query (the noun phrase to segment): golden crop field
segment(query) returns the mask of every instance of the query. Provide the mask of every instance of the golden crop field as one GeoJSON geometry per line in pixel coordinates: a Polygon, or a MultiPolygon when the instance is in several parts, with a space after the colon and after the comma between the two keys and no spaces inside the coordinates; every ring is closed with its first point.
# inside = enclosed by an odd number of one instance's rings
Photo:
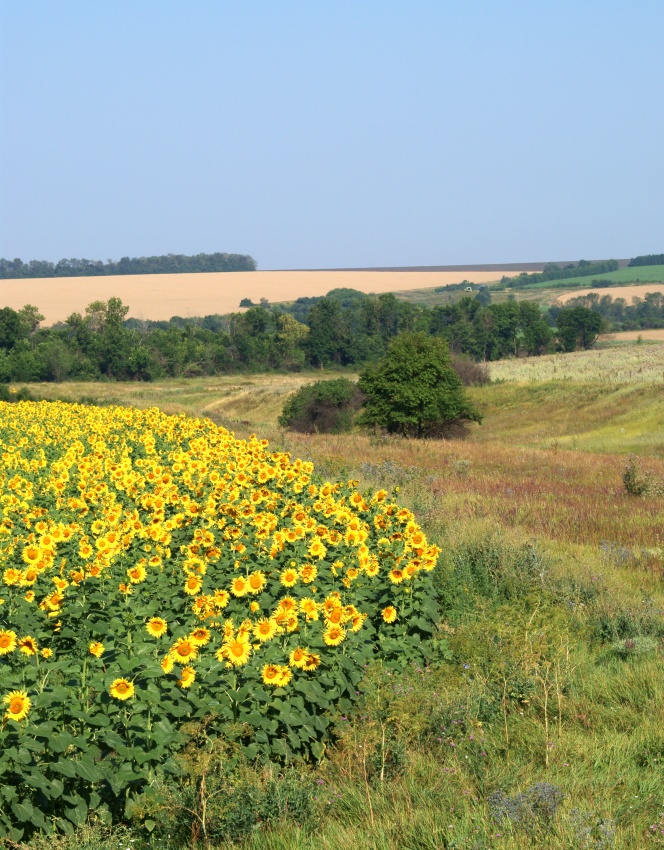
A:
{"type": "Polygon", "coordinates": [[[640,338],[646,341],[655,340],[660,341],[664,341],[664,329],[660,328],[658,329],[647,329],[631,331],[626,331],[609,334],[602,337],[601,339],[619,341],[634,341],[640,338]]]}
{"type": "Polygon", "coordinates": [[[262,297],[274,302],[292,301],[300,297],[322,296],[336,288],[352,288],[368,294],[417,290],[458,283],[464,280],[477,284],[485,284],[496,280],[503,275],[516,275],[519,271],[433,271],[268,271],[138,275],[2,280],[2,305],[18,309],[27,303],[37,305],[45,317],[46,324],[64,321],[72,312],[81,312],[88,303],[116,296],[130,306],[129,316],[137,319],[168,320],[173,316],[190,317],[228,313],[238,310],[240,299],[248,298],[257,303],[262,297]]]}
{"type": "Polygon", "coordinates": [[[591,293],[596,293],[601,297],[608,295],[615,299],[618,298],[624,298],[629,305],[634,297],[644,298],[648,293],[655,292],[664,292],[664,283],[653,282],[653,283],[629,286],[616,286],[598,289],[589,288],[585,289],[578,289],[561,294],[557,299],[558,302],[563,304],[573,298],[586,296],[591,293]]]}

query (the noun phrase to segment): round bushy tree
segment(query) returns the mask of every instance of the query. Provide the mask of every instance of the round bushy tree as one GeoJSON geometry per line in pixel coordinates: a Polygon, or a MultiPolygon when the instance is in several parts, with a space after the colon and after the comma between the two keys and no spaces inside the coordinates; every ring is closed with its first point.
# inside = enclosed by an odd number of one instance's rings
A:
{"type": "Polygon", "coordinates": [[[470,421],[481,422],[482,416],[466,396],[462,383],[453,367],[448,346],[444,340],[420,332],[402,334],[392,340],[384,357],[375,364],[368,366],[360,376],[359,388],[366,397],[363,411],[356,421],[361,425],[381,428],[388,432],[417,437],[444,436],[451,434],[470,421]]]}
{"type": "Polygon", "coordinates": [[[279,418],[279,424],[292,430],[307,433],[317,432],[324,433],[340,433],[351,429],[355,412],[360,408],[363,398],[357,385],[345,378],[321,381],[302,386],[295,394],[288,399],[279,418]]]}

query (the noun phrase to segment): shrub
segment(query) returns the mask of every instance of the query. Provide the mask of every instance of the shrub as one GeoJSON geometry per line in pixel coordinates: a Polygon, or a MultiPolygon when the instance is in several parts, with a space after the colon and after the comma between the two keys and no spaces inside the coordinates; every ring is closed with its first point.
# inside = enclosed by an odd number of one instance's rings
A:
{"type": "Polygon", "coordinates": [[[658,479],[651,470],[642,470],[639,458],[633,454],[630,455],[622,476],[624,489],[627,494],[633,496],[664,496],[664,482],[658,479]]]}
{"type": "Polygon", "coordinates": [[[488,801],[491,814],[496,821],[509,821],[515,830],[525,832],[534,837],[550,831],[557,811],[565,796],[560,789],[548,782],[541,782],[531,786],[523,792],[510,796],[499,790],[489,796],[488,801]]]}
{"type": "Polygon", "coordinates": [[[485,385],[491,383],[490,374],[488,364],[477,362],[466,356],[463,355],[451,354],[451,362],[453,367],[459,378],[464,386],[476,386],[485,385]]]}
{"type": "Polygon", "coordinates": [[[339,378],[333,380],[319,381],[302,387],[286,402],[279,420],[280,426],[304,433],[339,433],[350,430],[353,424],[353,416],[362,405],[363,397],[357,385],[345,378],[339,378]]]}

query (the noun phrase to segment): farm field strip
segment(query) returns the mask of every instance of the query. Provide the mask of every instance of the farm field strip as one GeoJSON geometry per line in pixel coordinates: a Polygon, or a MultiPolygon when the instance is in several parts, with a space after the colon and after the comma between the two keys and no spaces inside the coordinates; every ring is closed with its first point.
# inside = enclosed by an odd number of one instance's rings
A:
{"type": "MultiPolygon", "coordinates": [[[[239,272],[140,275],[1,280],[2,305],[18,309],[27,303],[35,304],[45,316],[45,325],[63,321],[73,312],[82,312],[91,301],[118,297],[131,308],[128,316],[139,319],[168,320],[175,315],[185,318],[238,311],[241,298],[250,298],[256,303],[263,297],[272,302],[292,301],[300,297],[322,296],[334,288],[351,288],[366,293],[380,293],[429,288],[460,282],[465,279],[478,284],[485,284],[499,279],[500,273],[492,271],[439,272],[394,271],[257,271],[239,272]]],[[[509,275],[519,272],[504,272],[509,275]]]]}
{"type": "Polygon", "coordinates": [[[649,293],[656,292],[664,292],[664,281],[645,284],[617,286],[613,286],[604,288],[585,288],[563,293],[557,297],[557,301],[563,305],[573,298],[586,296],[591,293],[595,293],[601,297],[608,295],[613,299],[620,298],[624,298],[628,304],[632,304],[632,299],[636,297],[643,298],[649,293]]]}

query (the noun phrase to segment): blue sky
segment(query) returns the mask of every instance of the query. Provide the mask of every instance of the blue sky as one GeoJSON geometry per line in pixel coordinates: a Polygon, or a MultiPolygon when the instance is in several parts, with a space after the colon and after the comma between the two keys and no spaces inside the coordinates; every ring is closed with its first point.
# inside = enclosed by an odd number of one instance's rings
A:
{"type": "Polygon", "coordinates": [[[188,0],[0,0],[3,47],[1,54],[0,256],[57,260],[62,257],[113,258],[166,253],[249,252],[262,268],[313,268],[505,262],[630,256],[664,251],[664,2],[574,0],[380,0],[188,0]]]}

